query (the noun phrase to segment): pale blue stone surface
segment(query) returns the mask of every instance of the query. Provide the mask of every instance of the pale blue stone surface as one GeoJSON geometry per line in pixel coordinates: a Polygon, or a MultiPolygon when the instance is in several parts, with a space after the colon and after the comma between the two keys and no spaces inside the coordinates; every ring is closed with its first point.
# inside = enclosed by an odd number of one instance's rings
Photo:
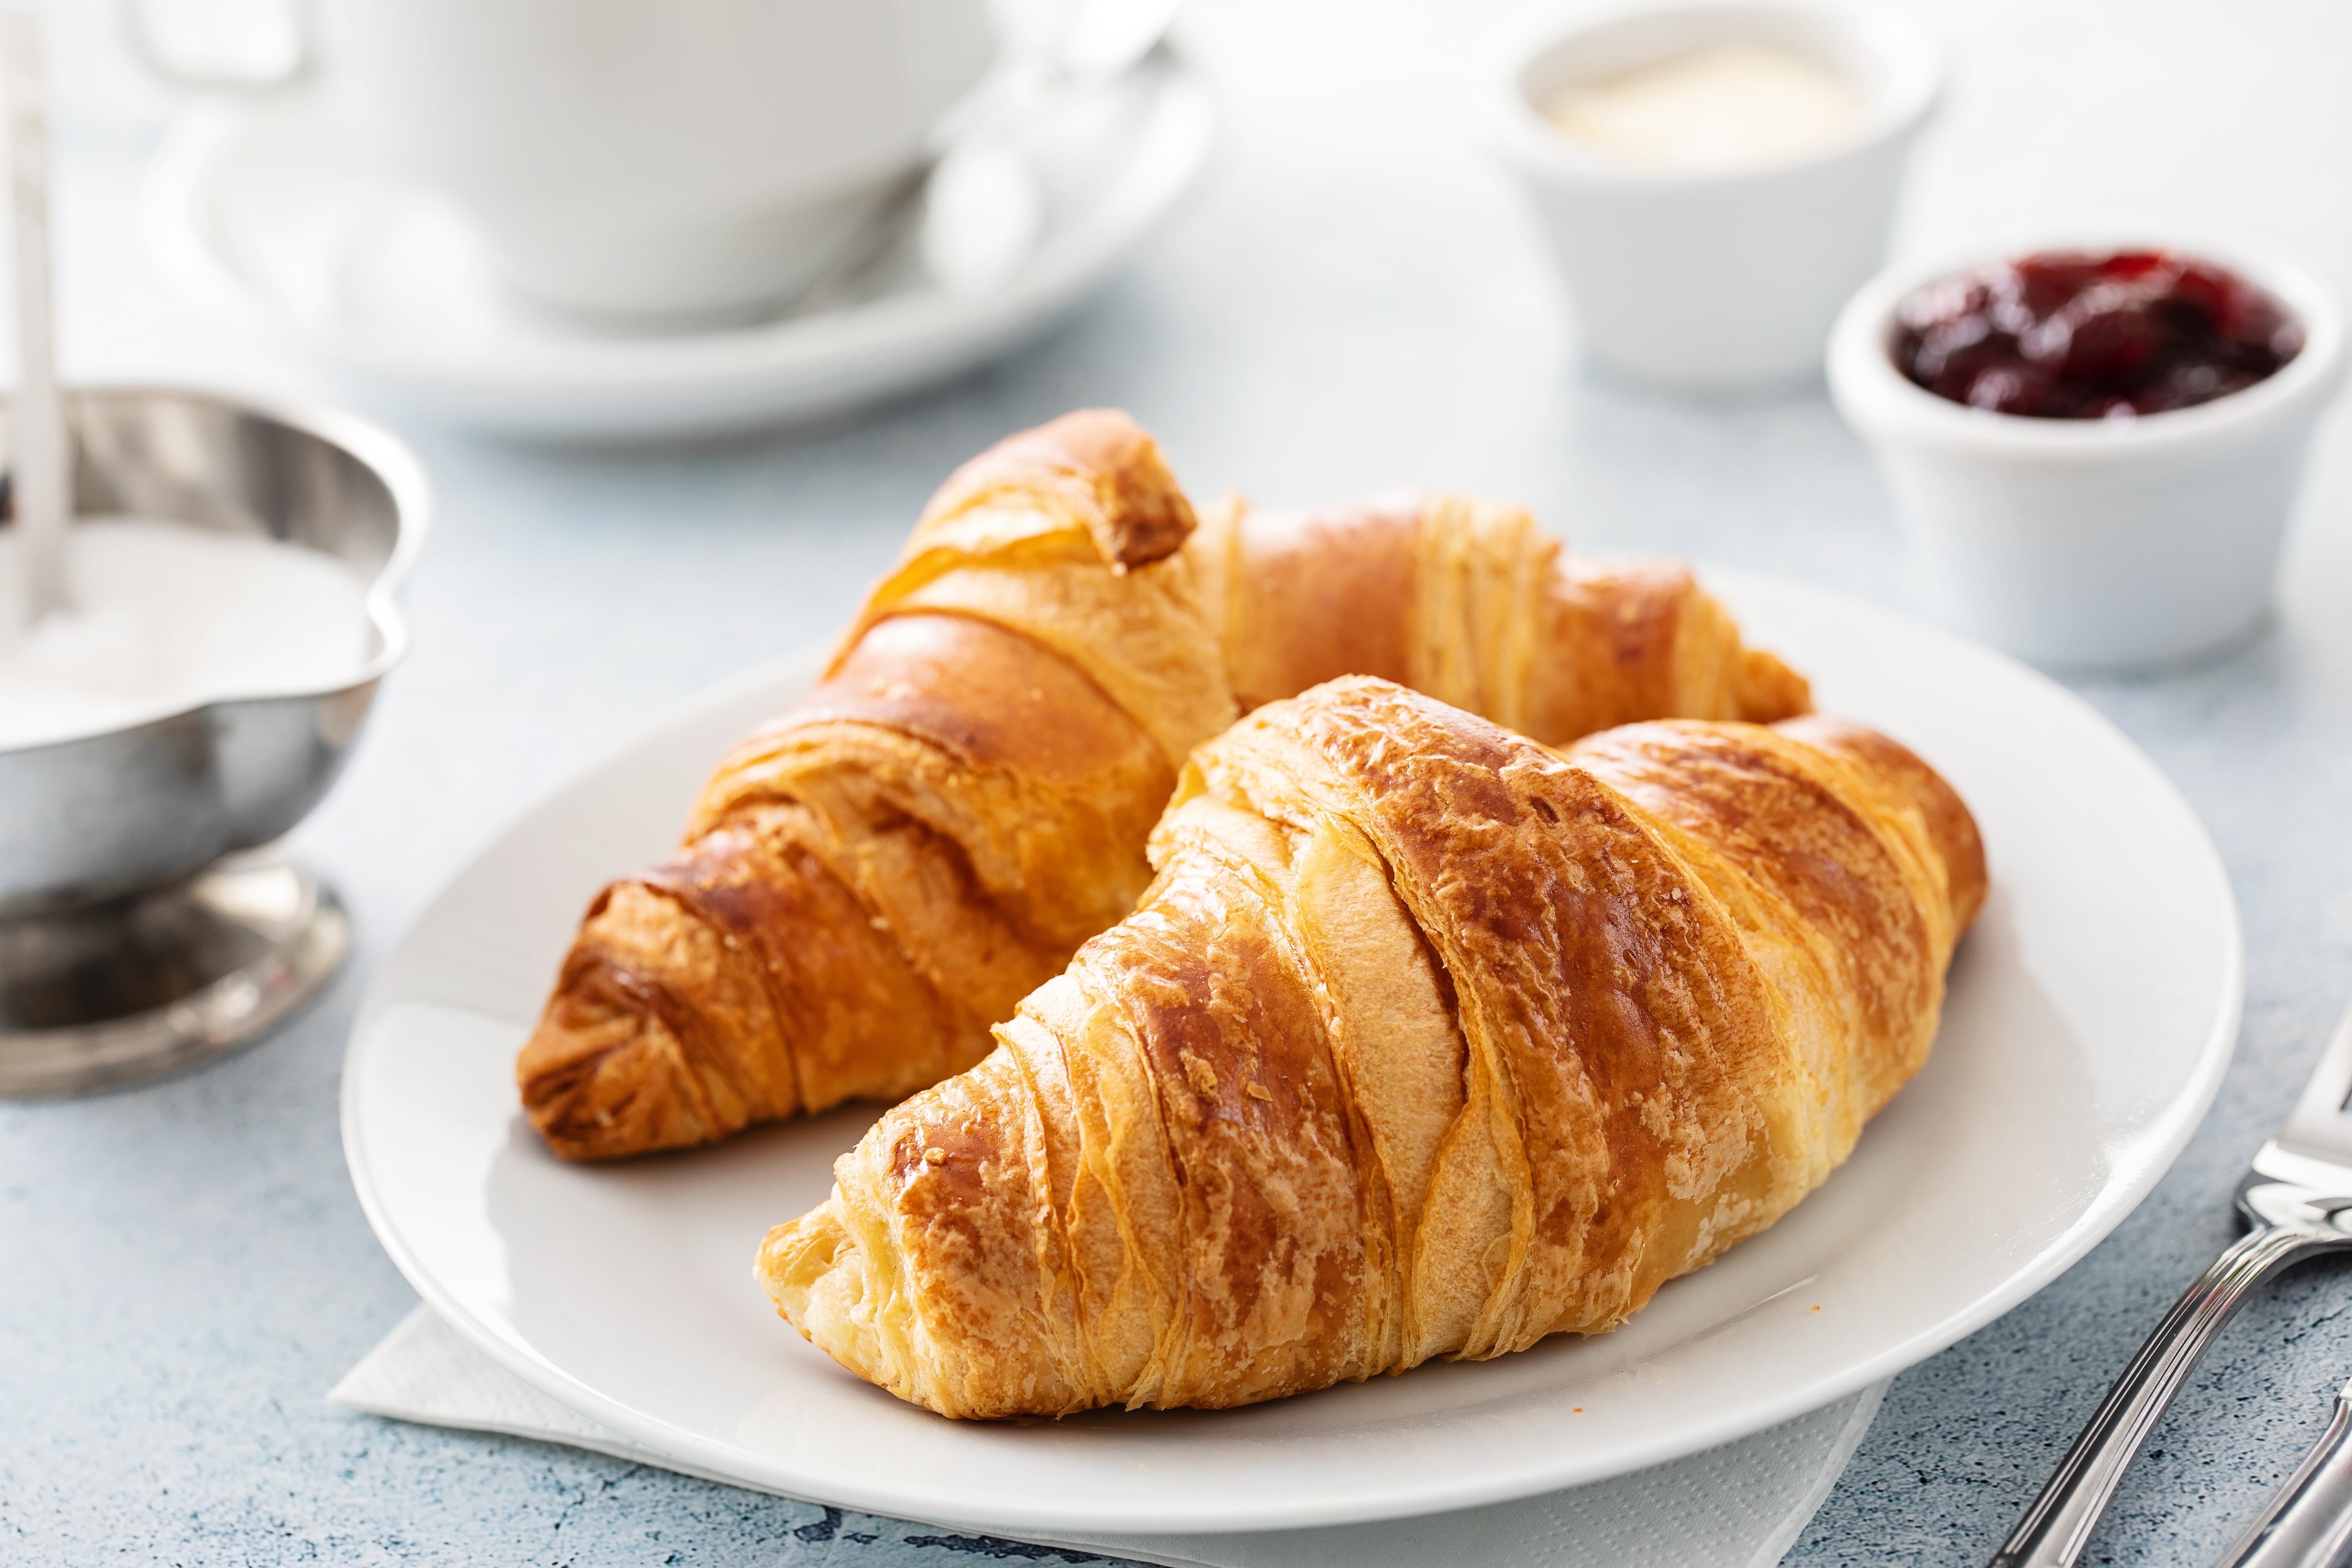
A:
{"type": "MultiPolygon", "coordinates": [[[[327,1406],[322,1392],[415,1301],[362,1220],[342,1166],[334,1111],[342,1039],[368,972],[440,881],[531,799],[709,681],[830,634],[950,466],[1003,432],[1084,403],[1123,403],[1156,428],[1194,487],[1290,501],[1428,482],[1524,499],[1580,544],[1671,552],[1781,573],[1899,603],[1898,543],[1880,481],[1818,391],[1733,405],[1678,401],[1583,372],[1526,215],[1463,144],[1449,93],[1464,8],[1218,0],[1192,23],[1229,88],[1234,129],[1217,184],[1137,267],[1046,339],[983,374],[827,428],[635,455],[515,449],[413,426],[442,494],[438,533],[406,597],[417,636],[348,778],[293,843],[349,900],[361,951],[323,1005],[263,1047],[196,1078],[73,1103],[0,1107],[0,1562],[816,1564],[878,1568],[1031,1557],[1036,1551],[816,1510],[545,1446],[406,1427],[327,1406]]],[[[2284,1110],[2352,985],[2352,437],[2341,412],[2329,422],[2291,557],[2282,624],[2236,654],[2168,677],[2074,683],[2155,755],[2212,830],[2242,901],[2250,949],[2246,1029],[2215,1111],[2158,1193],[2085,1262],[2005,1319],[1899,1378],[1853,1466],[1788,1561],[1807,1565],[1982,1562],[2163,1306],[2232,1234],[2227,1199],[2244,1161],[2284,1110]]],[[[2352,18],[2323,0],[2261,7],[1950,0],[1927,6],[1959,46],[1954,109],[1917,170],[1906,244],[2113,208],[2277,237],[2339,284],[2352,280],[2352,219],[2340,174],[2352,147],[2352,18]],[[2193,82],[2211,105],[2179,112],[2193,82]]],[[[2261,1296],[2200,1372],[2098,1538],[2094,1561],[2192,1564],[2216,1553],[2318,1429],[2352,1360],[2352,1273],[2320,1263],[2261,1296]]],[[[90,97],[67,125],[66,353],[86,377],[153,375],[301,390],[310,374],[187,313],[150,273],[132,239],[133,176],[153,110],[69,17],[90,97]]]]}

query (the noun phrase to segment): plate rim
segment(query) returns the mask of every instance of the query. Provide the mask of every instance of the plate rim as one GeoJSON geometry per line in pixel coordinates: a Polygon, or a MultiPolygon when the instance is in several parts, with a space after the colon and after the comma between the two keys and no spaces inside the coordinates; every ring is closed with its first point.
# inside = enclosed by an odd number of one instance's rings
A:
{"type": "Polygon", "coordinates": [[[2074,1224],[1999,1286],[1874,1354],[1726,1415],[1621,1447],[1601,1464],[1520,1464],[1505,1472],[1391,1490],[1364,1504],[1222,1500],[1213,1518],[1145,1513],[1124,1502],[1113,1515],[1078,1497],[951,1518],[908,1508],[904,1496],[857,1481],[805,1488],[778,1475],[751,1476],[739,1461],[740,1450],[644,1415],[518,1346],[472,1315],[405,1246],[372,1180],[363,1153],[359,1067],[375,1022],[398,1001],[385,990],[410,942],[473,868],[548,806],[656,735],[745,698],[816,660],[817,647],[800,649],[717,683],[563,778],[488,836],[440,885],[371,977],[346,1041],[339,1102],[346,1165],[371,1229],[402,1274],[436,1311],[495,1361],[559,1403],[629,1437],[755,1489],[942,1526],[1009,1533],[1061,1532],[1234,1534],[1418,1517],[1543,1495],[1662,1464],[1771,1428],[1908,1369],[1995,1321],[2063,1275],[2130,1215],[2169,1172],[2206,1117],[2233,1056],[2243,1009],[2246,968],[2242,922],[2226,868],[2202,821],[2163,769],[2112,720],[2042,672],[1936,625],[1850,593],[1785,576],[1695,563],[1695,574],[1736,601],[1743,586],[1836,601],[1842,610],[1890,622],[1944,644],[1946,653],[1996,667],[2042,688],[2115,746],[2188,828],[2198,865],[2217,889],[2225,958],[2213,1020],[2189,1072],[2149,1130],[2148,1155],[2135,1179],[2108,1185],[2074,1224]]]}

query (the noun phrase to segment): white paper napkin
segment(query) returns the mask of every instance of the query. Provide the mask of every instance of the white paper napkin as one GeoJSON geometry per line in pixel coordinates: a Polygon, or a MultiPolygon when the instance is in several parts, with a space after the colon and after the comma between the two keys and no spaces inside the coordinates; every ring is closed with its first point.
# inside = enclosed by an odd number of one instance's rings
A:
{"type": "MultiPolygon", "coordinates": [[[[1074,1548],[1178,1568],[1367,1568],[1375,1564],[1445,1563],[1465,1568],[1774,1568],[1830,1492],[1876,1415],[1885,1383],[1779,1427],[1688,1458],[1570,1490],[1475,1510],[1356,1526],[1240,1534],[1164,1534],[1029,1539],[1036,1545],[1074,1548]]],[[[334,1387],[329,1399],[375,1415],[433,1426],[492,1432],[576,1447],[728,1484],[741,1484],[670,1458],[577,1415],[517,1378],[420,1305],[334,1387]]]]}

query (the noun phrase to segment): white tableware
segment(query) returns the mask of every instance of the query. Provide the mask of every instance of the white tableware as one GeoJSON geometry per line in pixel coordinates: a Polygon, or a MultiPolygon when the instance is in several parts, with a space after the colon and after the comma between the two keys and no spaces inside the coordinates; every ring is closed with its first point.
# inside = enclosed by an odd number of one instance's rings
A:
{"type": "Polygon", "coordinates": [[[1874,447],[1911,539],[1917,593],[1941,618],[2025,658],[2061,666],[2128,668],[2187,657],[2245,636],[2269,609],[2284,534],[2298,491],[2315,421],[2344,380],[2347,351],[2343,310],[2328,289],[2303,268],[2275,257],[2210,242],[2079,234],[1974,246],[1894,265],[1857,293],[1838,320],[1830,352],[1830,387],[1842,414],[1874,447]],[[2217,262],[2281,300],[2304,325],[2305,346],[2269,379],[2203,405],[2125,420],[2053,419],[2007,415],[1955,404],[1908,381],[1893,361],[1896,306],[1919,286],[1987,263],[2053,249],[2108,251],[2156,247],[2217,262]]]}
{"type": "Polygon", "coordinates": [[[148,240],[164,271],[190,296],[328,363],[362,395],[415,416],[549,437],[661,436],[709,431],[831,413],[958,373],[1020,341],[1102,282],[1166,222],[1203,175],[1217,139],[1218,102],[1201,72],[1165,47],[1133,71],[1009,136],[959,147],[932,175],[928,213],[848,304],[735,330],[625,336],[598,334],[517,309],[498,286],[467,226],[427,191],[372,170],[309,104],[204,104],[176,128],[150,174],[145,212],[148,240]]]}
{"type": "Polygon", "coordinates": [[[1734,388],[1790,382],[1817,374],[1830,327],[1844,300],[1882,263],[1906,155],[1939,95],[1942,69],[1936,42],[1901,14],[1822,0],[1735,0],[1601,13],[1580,5],[1515,31],[1496,51],[1480,84],[1480,116],[1489,147],[1523,182],[1559,265],[1588,348],[1601,360],[1642,378],[1692,388],[1734,388]],[[1728,170],[1647,167],[1579,143],[1546,117],[1542,107],[1570,84],[1600,81],[1703,48],[1732,43],[1777,46],[1832,67],[1863,90],[1865,105],[1852,126],[1808,151],[1728,170]]]}
{"type": "Polygon", "coordinates": [[[831,1163],[871,1122],[872,1106],[757,1131],[712,1150],[593,1167],[551,1158],[517,1110],[511,1066],[593,891],[667,851],[706,772],[739,735],[802,688],[813,658],[745,678],[587,773],[512,826],[446,889],[380,970],[355,1024],[343,1077],[344,1145],[361,1201],[390,1255],[436,1312],[514,1373],[585,1416],[707,1471],[795,1495],[898,1516],[1037,1535],[1264,1530],[1402,1517],[1548,1492],[1704,1450],[1832,1403],[1944,1348],[2021,1301],[2082,1256],[2149,1191],[2199,1122],[2226,1066],[2242,1003],[2242,940],[2225,875],[2191,812],[2147,759],[2091,709],[2042,677],[1971,643],[1825,591],[1711,572],[1747,630],[1811,674],[1827,708],[1885,726],[1941,768],[1974,807],[1990,847],[1994,892],[1955,965],[1940,1042],[1927,1068],[1866,1131],[1850,1164],[1776,1226],[1661,1294],[1621,1331],[1229,1412],[1095,1412],[1055,1422],[950,1423],[848,1375],[775,1318],[750,1271],[765,1228],[824,1198],[831,1163]]]}
{"type": "Polygon", "coordinates": [[[483,237],[500,278],[532,300],[595,315],[674,321],[740,315],[785,300],[825,268],[918,159],[932,129],[982,81],[998,50],[985,0],[311,0],[302,83],[355,147],[385,167],[447,195],[483,237]]]}

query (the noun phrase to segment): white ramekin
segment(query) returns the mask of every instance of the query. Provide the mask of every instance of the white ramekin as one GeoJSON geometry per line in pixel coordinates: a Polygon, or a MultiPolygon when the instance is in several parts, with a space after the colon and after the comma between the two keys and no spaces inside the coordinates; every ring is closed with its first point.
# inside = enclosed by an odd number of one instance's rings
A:
{"type": "Polygon", "coordinates": [[[2329,290],[2299,266],[2206,239],[2080,234],[1971,247],[1897,264],[1873,279],[1845,307],[1832,335],[1828,369],[1833,400],[1849,423],[1873,444],[1911,539],[1917,590],[1942,617],[1981,639],[2039,663],[2085,668],[2144,667],[2210,650],[2247,633],[2268,610],[2282,542],[2316,419],[2345,377],[2344,312],[2329,290]],[[2294,358],[2266,380],[2204,405],[2121,421],[2032,418],[1973,408],[1933,395],[1904,377],[1893,360],[1896,305],[1917,287],[1962,270],[2045,250],[2160,249],[2216,263],[2277,297],[2302,322],[2306,342],[2294,358]]]}
{"type": "Polygon", "coordinates": [[[1828,331],[1841,304],[1882,264],[1906,153],[1940,94],[1940,48],[1916,23],[1891,12],[1821,0],[1760,0],[1596,12],[1585,5],[1516,30],[1494,50],[1480,82],[1480,113],[1487,145],[1523,179],[1563,273],[1589,348],[1601,358],[1643,379],[1691,388],[1736,388],[1792,382],[1818,374],[1828,331]],[[1608,78],[1695,49],[1735,41],[1780,45],[1843,71],[1868,95],[1864,114],[1839,139],[1784,160],[1721,172],[1644,168],[1585,148],[1556,128],[1538,107],[1570,82],[1608,78]]]}

